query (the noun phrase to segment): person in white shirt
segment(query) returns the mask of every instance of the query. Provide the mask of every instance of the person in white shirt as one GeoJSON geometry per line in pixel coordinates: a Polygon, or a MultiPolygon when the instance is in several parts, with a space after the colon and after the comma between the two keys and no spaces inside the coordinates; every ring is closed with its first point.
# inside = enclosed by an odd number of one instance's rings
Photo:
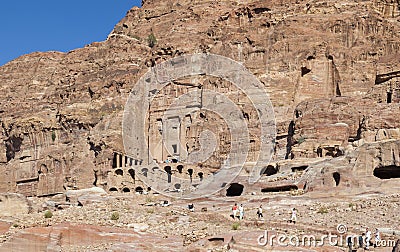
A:
{"type": "Polygon", "coordinates": [[[369,250],[369,247],[372,233],[371,232],[367,226],[366,231],[366,237],[365,235],[366,240],[365,238],[366,245],[365,249],[368,250],[369,250]]]}
{"type": "Polygon", "coordinates": [[[238,209],[239,211],[239,218],[241,221],[244,217],[244,208],[242,204],[241,203],[238,209]]]}
{"type": "Polygon", "coordinates": [[[297,220],[297,211],[294,207],[292,210],[291,221],[292,222],[295,224],[297,220]]]}
{"type": "Polygon", "coordinates": [[[374,247],[376,247],[379,245],[376,243],[380,242],[381,238],[380,240],[380,234],[378,229],[376,227],[375,232],[375,240],[374,247]]]}
{"type": "Polygon", "coordinates": [[[257,211],[257,215],[259,219],[263,218],[263,212],[262,214],[263,211],[262,206],[261,204],[257,211]]]}

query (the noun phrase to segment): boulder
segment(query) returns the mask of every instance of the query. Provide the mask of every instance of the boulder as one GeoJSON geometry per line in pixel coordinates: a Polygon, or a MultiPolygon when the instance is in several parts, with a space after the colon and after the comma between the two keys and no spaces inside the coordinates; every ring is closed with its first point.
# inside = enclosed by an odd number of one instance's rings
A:
{"type": "Polygon", "coordinates": [[[67,190],[65,194],[66,198],[67,201],[72,202],[76,202],[86,203],[99,201],[103,201],[105,196],[107,195],[107,192],[103,189],[99,187],[91,187],[93,188],[88,188],[77,190],[67,190]]]}
{"type": "Polygon", "coordinates": [[[30,204],[26,197],[24,195],[13,193],[3,193],[1,194],[0,195],[0,216],[13,216],[19,214],[29,213],[30,209],[30,204]]]}

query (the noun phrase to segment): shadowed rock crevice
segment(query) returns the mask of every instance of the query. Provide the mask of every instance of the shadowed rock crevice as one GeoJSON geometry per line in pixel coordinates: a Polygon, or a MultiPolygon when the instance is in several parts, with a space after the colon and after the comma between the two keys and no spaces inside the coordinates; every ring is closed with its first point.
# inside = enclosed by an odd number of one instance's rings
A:
{"type": "Polygon", "coordinates": [[[23,138],[15,136],[11,136],[5,143],[6,148],[6,152],[7,162],[14,158],[15,157],[15,153],[20,151],[21,146],[23,141],[23,138]]]}
{"type": "Polygon", "coordinates": [[[282,192],[287,191],[298,190],[298,187],[295,185],[284,185],[280,186],[277,186],[265,188],[261,189],[261,192],[265,193],[270,192],[282,192]]]}
{"type": "Polygon", "coordinates": [[[291,168],[292,172],[304,171],[305,170],[308,168],[308,165],[301,165],[303,166],[299,166],[293,167],[291,168]]]}

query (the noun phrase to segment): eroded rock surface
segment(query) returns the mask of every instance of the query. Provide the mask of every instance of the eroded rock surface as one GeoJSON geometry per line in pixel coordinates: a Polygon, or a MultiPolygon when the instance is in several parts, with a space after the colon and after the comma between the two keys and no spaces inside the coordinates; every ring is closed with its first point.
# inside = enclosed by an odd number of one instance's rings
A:
{"type": "MultiPolygon", "coordinates": [[[[9,216],[4,220],[4,250],[36,240],[38,249],[57,250],[69,245],[59,241],[66,231],[61,220],[79,225],[71,229],[87,230],[80,223],[93,225],[97,233],[87,235],[96,241],[103,230],[97,226],[113,225],[108,216],[118,208],[108,209],[107,203],[113,205],[114,197],[156,195],[150,186],[143,183],[139,177],[152,176],[152,181],[166,185],[166,190],[179,192],[187,187],[193,189],[197,182],[213,175],[221,166],[231,150],[231,134],[223,117],[203,108],[203,92],[214,91],[229,97],[239,109],[249,130],[249,149],[245,167],[235,181],[226,181],[226,187],[218,193],[219,200],[236,199],[249,202],[254,210],[259,203],[271,204],[271,194],[281,206],[274,210],[275,217],[294,199],[308,200],[317,204],[328,197],[362,197],[370,194],[387,196],[398,192],[400,181],[400,27],[399,2],[386,0],[366,1],[259,1],[253,0],[233,1],[145,0],[142,8],[132,7],[103,42],[97,42],[67,53],[49,52],[25,55],[0,67],[0,158],[0,184],[2,216],[9,216]],[[149,112],[144,126],[148,147],[158,167],[150,166],[149,153],[146,158],[125,151],[122,136],[122,120],[125,103],[136,82],[153,66],[177,56],[193,53],[206,53],[225,56],[242,64],[261,81],[273,105],[277,131],[272,162],[261,169],[262,180],[254,184],[248,183],[251,166],[260,153],[260,129],[257,112],[244,92],[231,83],[218,77],[202,76],[187,77],[176,80],[161,91],[148,90],[140,95],[155,95],[154,102],[148,107],[134,107],[134,113],[149,112]],[[197,108],[180,118],[162,118],[176,98],[191,92],[191,101],[180,106],[197,108]],[[183,163],[190,155],[213,145],[199,140],[204,130],[216,137],[217,147],[207,160],[196,160],[190,164],[183,163]],[[164,146],[166,124],[180,133],[171,146],[164,146]],[[56,210],[54,228],[48,226],[41,213],[45,209],[56,210]],[[84,210],[96,204],[105,208],[106,217],[98,213],[86,216],[84,210]],[[10,227],[13,213],[27,222],[10,227]],[[78,194],[94,186],[102,190],[100,194],[78,194]],[[187,184],[171,184],[171,176],[187,179],[187,184]],[[163,170],[162,176],[154,176],[156,169],[163,170]],[[43,202],[35,196],[52,198],[43,202]],[[5,193],[18,193],[15,199],[5,193]],[[64,211],[74,214],[56,216],[64,211]]],[[[210,211],[226,211],[214,207],[206,198],[198,201],[208,209],[206,214],[196,216],[195,222],[206,223],[211,220],[219,226],[205,228],[199,224],[189,229],[188,213],[165,215],[150,213],[160,208],[135,210],[149,211],[137,220],[132,215],[119,226],[134,228],[127,233],[137,238],[119,243],[110,238],[110,243],[95,249],[130,250],[168,250],[168,247],[152,247],[155,240],[145,236],[147,247],[141,247],[135,239],[142,239],[138,232],[162,232],[165,236],[176,235],[174,226],[184,227],[182,246],[213,246],[221,250],[232,246],[239,250],[251,250],[245,234],[229,245],[230,237],[219,239],[218,235],[231,228],[225,214],[209,215],[210,211]],[[217,239],[209,241],[207,237],[216,235],[217,239]]],[[[339,218],[345,213],[357,218],[363,213],[383,224],[398,224],[397,215],[383,217],[387,211],[398,211],[398,197],[388,198],[396,210],[376,199],[358,204],[356,208],[330,205],[302,206],[309,216],[307,225],[315,225],[318,232],[326,225],[336,228],[329,218],[339,218]],[[339,214],[326,217],[314,218],[317,207],[332,209],[339,214]],[[368,214],[364,204],[378,203],[385,209],[369,208],[380,213],[368,214]]],[[[247,231],[252,231],[253,220],[247,224],[247,231]]],[[[359,228],[361,222],[353,222],[351,227],[359,228]]],[[[285,224],[279,222],[275,225],[282,230],[285,224]]],[[[153,207],[152,202],[142,202],[153,207]]]]}

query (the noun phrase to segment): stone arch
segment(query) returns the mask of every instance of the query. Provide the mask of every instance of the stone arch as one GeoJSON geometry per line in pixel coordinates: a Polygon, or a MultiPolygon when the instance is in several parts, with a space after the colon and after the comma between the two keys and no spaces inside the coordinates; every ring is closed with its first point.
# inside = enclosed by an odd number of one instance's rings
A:
{"type": "Polygon", "coordinates": [[[171,166],[167,166],[165,167],[164,168],[164,169],[168,176],[168,183],[171,183],[172,173],[172,171],[171,166]]]}
{"type": "Polygon", "coordinates": [[[227,190],[226,195],[227,196],[240,196],[243,192],[244,186],[238,183],[232,183],[227,190]]]}
{"type": "Polygon", "coordinates": [[[187,170],[190,178],[191,183],[192,181],[193,171],[194,170],[190,168],[187,170]]]}

